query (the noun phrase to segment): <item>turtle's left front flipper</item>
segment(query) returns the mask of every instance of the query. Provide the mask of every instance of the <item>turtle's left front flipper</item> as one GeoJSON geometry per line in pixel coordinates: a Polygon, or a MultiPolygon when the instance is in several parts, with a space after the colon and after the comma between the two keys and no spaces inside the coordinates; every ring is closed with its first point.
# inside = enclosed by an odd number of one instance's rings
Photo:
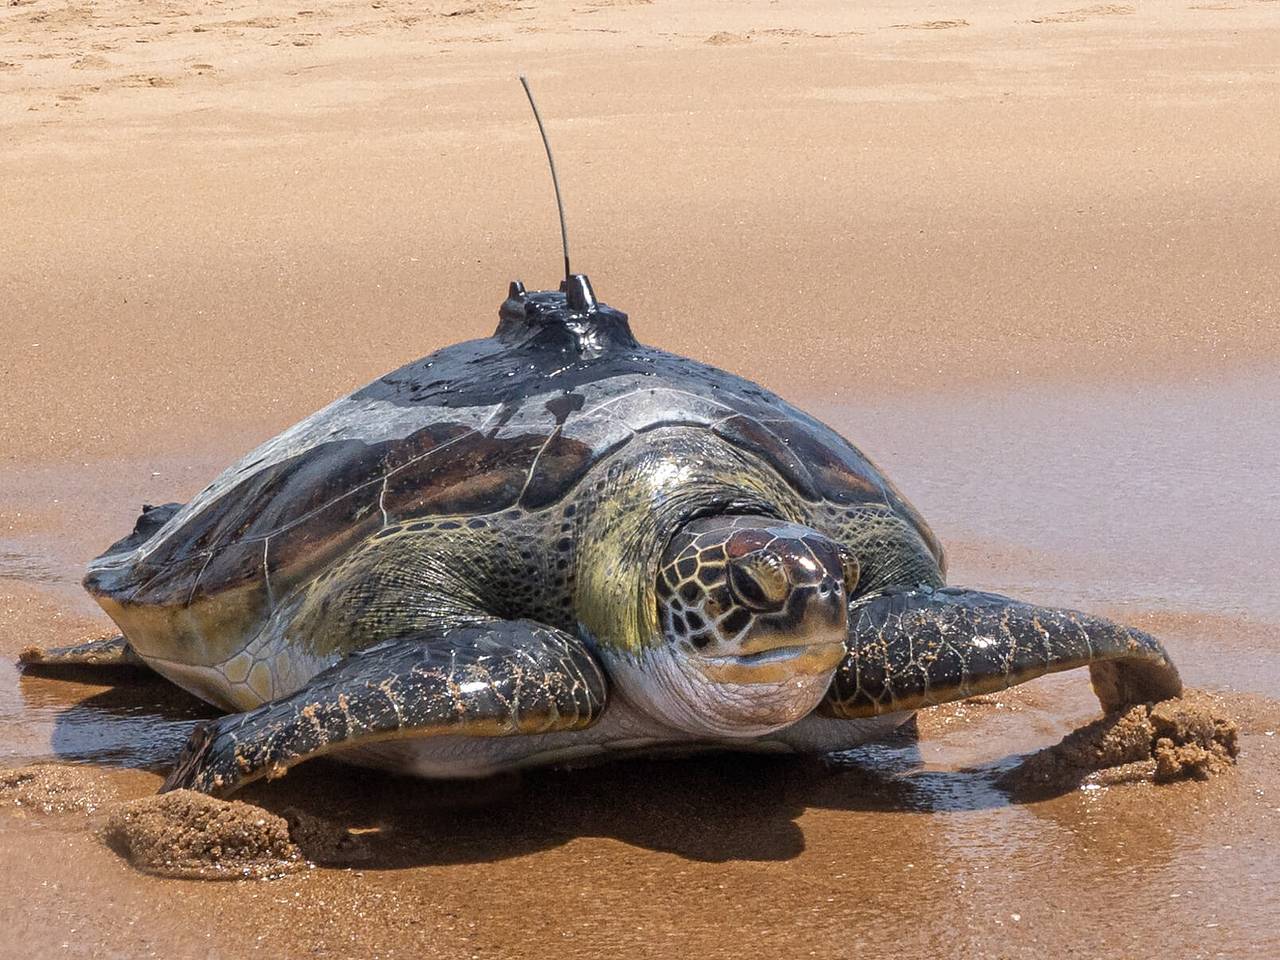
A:
{"type": "Polygon", "coordinates": [[[560,630],[528,620],[495,620],[454,628],[442,635],[406,637],[355,653],[317,676],[300,691],[244,713],[227,716],[197,728],[161,792],[185,787],[221,797],[258,778],[279,776],[292,765],[317,756],[388,739],[449,734],[490,737],[582,729],[598,719],[606,699],[606,679],[594,658],[578,639],[560,630]]]}
{"type": "Polygon", "coordinates": [[[1080,612],[1032,605],[994,594],[953,588],[921,589],[883,594],[851,605],[847,651],[822,708],[825,714],[843,718],[857,718],[925,707],[1004,689],[1045,674],[1089,666],[1094,688],[1105,711],[1179,696],[1183,685],[1161,642],[1144,632],[1080,612]]]}

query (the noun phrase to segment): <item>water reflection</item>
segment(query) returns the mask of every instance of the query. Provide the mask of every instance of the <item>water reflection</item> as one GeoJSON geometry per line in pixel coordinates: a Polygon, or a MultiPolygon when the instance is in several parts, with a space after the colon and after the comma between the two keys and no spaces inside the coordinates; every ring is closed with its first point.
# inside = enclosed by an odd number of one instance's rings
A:
{"type": "MultiPolygon", "coordinates": [[[[5,710],[4,727],[22,727],[21,736],[0,736],[0,764],[54,760],[162,770],[172,763],[197,721],[217,715],[214,709],[163,680],[143,674],[120,678],[123,683],[105,687],[86,676],[59,678],[17,673],[8,663],[0,676],[0,690],[12,684],[18,711],[5,710]]],[[[0,694],[0,711],[10,699],[0,694]]]]}
{"type": "Polygon", "coordinates": [[[0,580],[12,580],[43,584],[67,582],[71,579],[69,575],[39,558],[9,549],[0,546],[0,580]]]}

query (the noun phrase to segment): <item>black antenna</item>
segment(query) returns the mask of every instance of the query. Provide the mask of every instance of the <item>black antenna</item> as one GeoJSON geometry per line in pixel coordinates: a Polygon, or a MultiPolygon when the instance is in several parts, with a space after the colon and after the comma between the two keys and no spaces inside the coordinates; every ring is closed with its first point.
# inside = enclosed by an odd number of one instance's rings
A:
{"type": "Polygon", "coordinates": [[[560,187],[555,164],[545,128],[526,76],[520,73],[519,79],[526,93],[539,129],[548,159],[556,197],[560,223],[564,261],[565,281],[569,282],[571,275],[565,216],[560,187]]]}

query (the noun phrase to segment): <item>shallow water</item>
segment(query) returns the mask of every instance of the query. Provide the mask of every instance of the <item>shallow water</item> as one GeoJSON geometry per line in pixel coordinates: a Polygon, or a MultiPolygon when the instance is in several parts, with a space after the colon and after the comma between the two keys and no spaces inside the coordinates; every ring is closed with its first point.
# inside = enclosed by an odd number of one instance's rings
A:
{"type": "Polygon", "coordinates": [[[1092,386],[1086,391],[1030,395],[989,390],[820,412],[890,470],[947,542],[986,544],[1053,557],[1054,571],[1009,578],[1009,584],[1094,605],[1182,610],[1269,620],[1280,619],[1280,591],[1275,588],[1280,562],[1280,473],[1280,375],[1273,371],[1226,382],[1092,386]]]}
{"type": "MultiPolygon", "coordinates": [[[[209,941],[209,915],[250,930],[287,957],[347,942],[324,910],[363,913],[362,950],[400,956],[415,945],[509,955],[555,951],[585,956],[627,944],[638,955],[662,955],[669,939],[693,957],[726,955],[726,935],[747,936],[766,953],[846,955],[865,950],[974,956],[1060,956],[1068,943],[1085,956],[1134,956],[1176,947],[1169,957],[1271,955],[1280,947],[1280,656],[1280,604],[1273,580],[1280,563],[1279,379],[1261,376],[1228,382],[1036,392],[986,391],[814,410],[859,444],[906,491],[950,548],[953,581],[1110,613],[1161,633],[1191,684],[1224,693],[1243,725],[1239,770],[1212,783],[1082,790],[1034,804],[1014,804],[993,782],[1019,755],[1053,742],[1098,711],[1082,675],[1050,677],[1008,694],[921,715],[921,741],[868,746],[821,763],[723,757],[544,772],[464,790],[359,774],[319,763],[249,793],[272,810],[295,804],[364,828],[368,857],[352,870],[336,868],[269,885],[216,887],[152,881],[133,874],[86,834],[66,826],[0,817],[0,868],[23,885],[59,883],[91,904],[95,885],[111,885],[115,913],[81,918],[106,942],[131,942],[120,915],[181,954],[209,941]],[[79,875],[69,877],[39,852],[47,844],[77,859],[79,875]],[[162,888],[171,899],[168,914],[157,910],[151,896],[162,888]]],[[[115,464],[5,478],[3,510],[30,519],[11,526],[0,548],[1,648],[7,661],[26,641],[63,642],[99,622],[76,586],[79,567],[141,502],[188,496],[213,475],[215,459],[199,463],[115,464]]],[[[50,758],[104,767],[163,770],[205,707],[147,681],[112,688],[23,676],[0,664],[0,764],[50,758]]],[[[154,790],[154,776],[112,774],[124,794],[154,790]]]]}

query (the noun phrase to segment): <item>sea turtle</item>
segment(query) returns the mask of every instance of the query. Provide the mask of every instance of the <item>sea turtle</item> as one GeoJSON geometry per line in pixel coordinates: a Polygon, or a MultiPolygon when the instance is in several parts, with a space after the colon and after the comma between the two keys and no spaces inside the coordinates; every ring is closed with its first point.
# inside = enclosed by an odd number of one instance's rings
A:
{"type": "Polygon", "coordinates": [[[1179,676],[1156,639],[1104,619],[945,586],[944,551],[920,515],[868,458],[828,427],[745,378],[636,342],[625,314],[598,302],[586,277],[574,274],[556,291],[530,292],[513,282],[493,337],[452,345],[389,374],[298,423],[232,466],[189,503],[145,508],[133,532],[92,562],[84,582],[124,637],[45,655],[44,664],[138,662],[231,714],[197,728],[165,786],[224,794],[321,753],[428,777],[472,777],[510,768],[623,752],[701,747],[828,752],[883,736],[922,706],[1001,689],[1045,673],[1088,665],[1105,708],[1178,695],[1179,676]]]}

